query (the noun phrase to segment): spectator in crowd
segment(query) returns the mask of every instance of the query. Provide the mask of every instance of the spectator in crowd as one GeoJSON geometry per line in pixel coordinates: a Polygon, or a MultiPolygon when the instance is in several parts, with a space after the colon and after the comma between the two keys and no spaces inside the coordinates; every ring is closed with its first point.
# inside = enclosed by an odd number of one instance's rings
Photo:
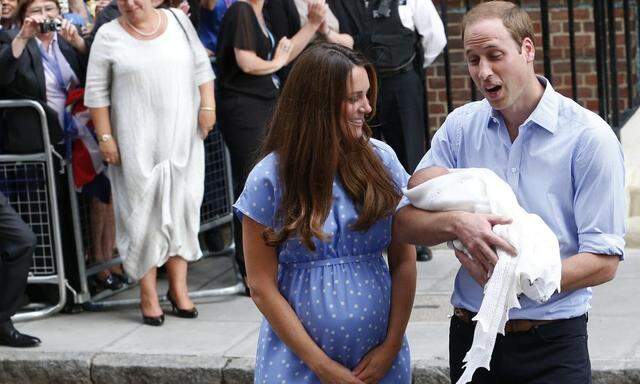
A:
{"type": "MultiPolygon", "coordinates": [[[[9,99],[30,99],[40,103],[45,112],[51,143],[56,144],[59,153],[64,154],[68,147],[59,144],[64,143],[65,117],[65,102],[70,91],[84,84],[86,64],[86,45],[76,28],[67,20],[61,19],[59,3],[55,0],[22,0],[19,5],[16,16],[21,25],[20,29],[0,31],[0,96],[9,99]],[[53,23],[49,23],[50,31],[41,31],[44,22],[53,20],[61,21],[56,28],[53,23]]],[[[42,129],[39,115],[31,108],[12,108],[4,111],[0,124],[1,153],[23,154],[43,151],[42,129]]],[[[65,266],[66,277],[71,285],[76,286],[79,282],[72,215],[60,215],[60,225],[65,266]]],[[[60,212],[68,212],[71,206],[67,175],[56,171],[56,194],[60,212]]],[[[65,166],[54,156],[54,166],[61,169],[65,166]]],[[[42,287],[35,287],[34,291],[38,291],[42,287]]]]}
{"type": "Polygon", "coordinates": [[[415,251],[413,246],[400,243],[391,237],[392,218],[408,179],[408,175],[389,146],[371,137],[371,131],[366,122],[373,112],[368,100],[375,102],[376,82],[375,69],[360,55],[338,44],[319,44],[308,49],[295,64],[278,103],[267,136],[262,158],[250,173],[244,190],[234,206],[238,215],[242,219],[248,280],[252,298],[265,317],[259,336],[255,375],[256,383],[275,378],[289,382],[299,382],[303,376],[310,382],[335,383],[411,383],[410,352],[404,333],[410,316],[416,285],[415,251]],[[381,254],[388,249],[389,269],[381,254]]]}
{"type": "MultiPolygon", "coordinates": [[[[103,3],[100,12],[96,15],[95,22],[90,34],[86,38],[86,42],[89,47],[90,48],[97,33],[101,26],[119,17],[121,14],[117,4],[117,0],[113,0],[105,6],[103,3]]],[[[169,8],[170,4],[168,0],[151,0],[153,8],[169,8]]],[[[186,15],[189,11],[189,7],[184,1],[180,3],[179,7],[186,15]]]]}
{"type": "MultiPolygon", "coordinates": [[[[84,69],[86,45],[75,27],[68,20],[62,20],[60,31],[40,32],[41,25],[47,20],[60,20],[60,9],[57,0],[24,0],[17,11],[17,17],[22,25],[20,29],[9,30],[0,32],[0,68],[0,86],[4,97],[11,99],[28,99],[40,101],[45,111],[52,142],[56,143],[61,140],[64,126],[64,107],[68,90],[83,85],[85,68],[84,69]]],[[[38,151],[42,149],[40,120],[31,110],[21,109],[8,110],[5,114],[2,142],[4,152],[23,153],[38,151]]]]}
{"type": "MultiPolygon", "coordinates": [[[[265,3],[263,12],[266,23],[271,26],[271,30],[276,40],[280,40],[282,37],[293,38],[308,21],[309,3],[305,0],[302,12],[304,16],[301,16],[298,4],[292,0],[265,0],[265,3]]],[[[333,32],[329,27],[329,23],[335,27],[336,19],[325,4],[325,20],[317,30],[314,38],[320,37],[324,40],[333,43],[338,43],[346,46],[350,48],[353,46],[353,40],[350,35],[336,33],[337,29],[333,32]]],[[[287,76],[296,60],[294,60],[279,70],[277,74],[283,86],[286,81],[287,76]]]]}
{"type": "MultiPolygon", "coordinates": [[[[115,19],[120,16],[120,12],[117,5],[117,0],[112,0],[108,2],[105,0],[100,0],[96,7],[96,11],[94,24],[90,34],[85,38],[87,44],[90,48],[97,33],[102,26],[110,21],[115,19]],[[98,11],[98,7],[100,7],[99,13],[98,11]]],[[[154,0],[153,2],[154,8],[162,4],[163,0],[154,0]]]]}
{"type": "MultiPolygon", "coordinates": [[[[103,10],[111,4],[113,4],[114,3],[110,0],[98,0],[95,2],[94,15],[96,19],[100,14],[101,14],[103,10]]],[[[96,28],[93,28],[92,30],[92,31],[96,28]]],[[[116,8],[117,10],[117,6],[116,4],[116,8]]]]}
{"type": "Polygon", "coordinates": [[[158,326],[164,324],[164,315],[158,299],[156,276],[158,266],[166,264],[169,283],[167,298],[171,303],[173,313],[180,317],[195,318],[198,312],[188,295],[187,278],[188,261],[195,260],[202,256],[198,240],[200,218],[199,213],[204,187],[204,139],[215,123],[215,106],[213,88],[213,73],[207,56],[190,21],[183,12],[173,9],[155,9],[150,0],[118,0],[118,6],[121,16],[101,27],[93,44],[89,61],[85,102],[90,109],[102,153],[109,166],[109,178],[113,186],[116,224],[116,241],[127,275],[140,282],[140,306],[144,324],[158,326]]]}
{"type": "Polygon", "coordinates": [[[18,4],[18,0],[1,0],[0,21],[0,29],[10,29],[16,27],[17,25],[15,21],[15,16],[18,4]]]}
{"type": "MultiPolygon", "coordinates": [[[[323,3],[315,2],[310,6],[309,21],[291,40],[285,37],[277,43],[263,16],[264,0],[250,0],[233,3],[224,16],[218,37],[217,60],[219,75],[217,82],[217,93],[219,109],[219,127],[230,153],[233,178],[234,196],[237,198],[242,190],[248,173],[264,137],[266,125],[273,110],[280,85],[276,72],[298,56],[309,42],[324,20],[325,7],[323,3]]],[[[242,234],[240,221],[235,220],[235,233],[236,257],[242,276],[246,276],[242,253],[242,234]]]]}
{"type": "MultiPolygon", "coordinates": [[[[523,208],[540,216],[558,237],[562,262],[561,291],[542,304],[524,297],[519,299],[519,308],[511,310],[504,335],[498,335],[489,368],[475,371],[472,383],[591,383],[591,369],[588,349],[587,316],[592,295],[591,288],[612,279],[624,254],[625,216],[624,168],[622,148],[613,131],[600,117],[554,90],[550,82],[535,73],[535,31],[530,15],[513,3],[502,0],[477,4],[462,20],[462,38],[470,76],[485,98],[454,109],[434,136],[431,148],[418,166],[418,170],[432,166],[451,168],[482,167],[492,169],[509,184],[523,208]]],[[[472,343],[476,323],[471,320],[480,309],[484,285],[498,260],[494,246],[507,250],[508,245],[491,231],[494,225],[509,223],[507,219],[496,216],[461,212],[427,212],[407,205],[396,214],[395,234],[404,240],[427,245],[458,239],[471,255],[455,252],[460,264],[451,301],[455,309],[450,324],[449,361],[452,384],[461,377],[465,365],[464,358],[472,343]]]]}
{"type": "Polygon", "coordinates": [[[63,14],[64,18],[68,20],[79,29],[80,33],[84,36],[88,35],[91,31],[93,24],[94,19],[89,10],[89,9],[84,0],[69,0],[69,13],[63,14]]]}
{"type": "MultiPolygon", "coordinates": [[[[89,183],[83,186],[82,191],[83,195],[88,196],[90,200],[90,215],[91,237],[92,241],[91,250],[92,261],[98,263],[106,263],[112,259],[115,245],[115,223],[114,210],[112,202],[111,189],[109,180],[104,172],[99,174],[89,183]]],[[[95,278],[95,285],[97,289],[102,290],[106,289],[115,290],[122,288],[127,281],[120,266],[116,265],[98,272],[95,278]]]]}
{"type": "Polygon", "coordinates": [[[219,32],[223,17],[227,10],[236,0],[202,0],[201,3],[201,12],[200,10],[201,20],[198,32],[199,36],[209,56],[214,58],[218,39],[219,32]]]}
{"type": "Polygon", "coordinates": [[[14,328],[11,318],[19,307],[20,300],[25,290],[29,269],[31,264],[33,251],[36,245],[36,237],[29,227],[11,207],[7,198],[0,192],[0,319],[0,346],[19,347],[32,347],[40,344],[40,339],[21,333],[14,328]]]}
{"type": "MultiPolygon", "coordinates": [[[[424,153],[428,139],[425,109],[424,69],[434,61],[446,44],[446,36],[443,24],[431,0],[408,0],[404,1],[380,0],[363,1],[341,0],[328,0],[331,8],[339,21],[341,31],[354,37],[354,49],[363,53],[375,66],[380,79],[380,90],[373,126],[375,130],[375,137],[381,137],[394,149],[407,172],[413,171],[424,153]]],[[[431,258],[431,251],[425,247],[418,247],[418,260],[425,261],[431,258]]]]}
{"type": "MultiPolygon", "coordinates": [[[[325,16],[325,21],[318,30],[318,34],[326,41],[330,43],[337,43],[349,48],[353,48],[354,41],[351,35],[344,33],[340,33],[339,22],[329,7],[327,8],[325,16]]],[[[299,16],[300,18],[300,25],[304,25],[307,21],[308,8],[309,0],[293,0],[299,16]]],[[[290,0],[282,0],[285,1],[292,1],[290,0]]]]}

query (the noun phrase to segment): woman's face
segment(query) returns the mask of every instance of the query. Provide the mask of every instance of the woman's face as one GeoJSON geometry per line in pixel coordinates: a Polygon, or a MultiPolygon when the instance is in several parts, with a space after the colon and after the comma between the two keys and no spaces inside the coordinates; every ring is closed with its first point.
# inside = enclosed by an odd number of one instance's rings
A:
{"type": "Polygon", "coordinates": [[[364,67],[356,66],[351,71],[349,78],[347,80],[347,96],[343,103],[343,112],[349,131],[353,133],[354,137],[358,138],[362,136],[364,123],[367,115],[372,111],[367,95],[369,91],[370,85],[368,74],[364,67]]]}
{"type": "Polygon", "coordinates": [[[143,16],[146,9],[151,7],[151,2],[148,0],[117,0],[117,4],[118,8],[123,16],[129,20],[134,20],[143,16]]]}
{"type": "Polygon", "coordinates": [[[16,0],[2,0],[1,3],[1,17],[4,19],[8,19],[14,16],[17,6],[18,1],[16,0]]]}
{"type": "Polygon", "coordinates": [[[36,0],[28,6],[24,17],[28,17],[36,15],[41,15],[47,19],[54,19],[59,18],[60,12],[55,2],[47,0],[36,0]]]}

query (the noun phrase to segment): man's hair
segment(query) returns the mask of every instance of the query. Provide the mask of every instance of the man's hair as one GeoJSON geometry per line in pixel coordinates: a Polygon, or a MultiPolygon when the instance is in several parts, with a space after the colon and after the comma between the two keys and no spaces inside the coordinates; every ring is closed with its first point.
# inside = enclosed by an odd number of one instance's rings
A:
{"type": "Polygon", "coordinates": [[[313,239],[327,240],[328,235],[322,229],[332,206],[334,178],[338,179],[349,197],[354,203],[358,212],[358,219],[350,226],[353,230],[364,231],[370,228],[375,222],[392,214],[401,196],[401,192],[369,142],[372,132],[368,125],[364,123],[362,137],[355,137],[353,129],[349,126],[343,105],[347,99],[347,85],[356,66],[366,70],[371,85],[367,95],[371,105],[375,106],[377,87],[375,69],[362,55],[340,45],[324,43],[309,47],[300,55],[290,73],[278,101],[273,118],[269,125],[263,155],[274,152],[278,155],[278,172],[282,188],[282,198],[277,216],[282,225],[278,229],[268,228],[263,235],[267,245],[278,246],[291,237],[298,237],[308,249],[315,250],[313,239]]]}
{"type": "MultiPolygon", "coordinates": [[[[26,17],[26,13],[29,6],[37,0],[19,0],[17,10],[15,14],[15,20],[20,23],[22,23],[26,17]]],[[[48,0],[46,1],[51,2],[55,4],[58,9],[59,12],[61,12],[61,7],[58,1],[59,0],[48,0]]]]}
{"type": "Polygon", "coordinates": [[[525,38],[529,38],[534,42],[534,29],[533,24],[527,12],[515,4],[507,1],[490,1],[479,4],[470,10],[463,18],[461,28],[461,37],[464,42],[464,34],[467,27],[479,21],[490,19],[500,19],[507,30],[519,47],[525,38]]]}

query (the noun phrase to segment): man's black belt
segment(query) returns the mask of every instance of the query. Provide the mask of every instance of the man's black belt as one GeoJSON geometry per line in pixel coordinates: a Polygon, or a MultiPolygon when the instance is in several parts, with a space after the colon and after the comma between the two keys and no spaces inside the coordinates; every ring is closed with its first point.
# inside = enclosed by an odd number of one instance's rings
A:
{"type": "MultiPolygon", "coordinates": [[[[563,322],[571,319],[542,320],[516,319],[511,319],[506,322],[505,327],[505,333],[508,334],[526,332],[528,332],[540,325],[563,322]]],[[[454,315],[463,322],[469,325],[474,325],[472,320],[476,315],[476,313],[463,308],[454,308],[454,315]]]]}

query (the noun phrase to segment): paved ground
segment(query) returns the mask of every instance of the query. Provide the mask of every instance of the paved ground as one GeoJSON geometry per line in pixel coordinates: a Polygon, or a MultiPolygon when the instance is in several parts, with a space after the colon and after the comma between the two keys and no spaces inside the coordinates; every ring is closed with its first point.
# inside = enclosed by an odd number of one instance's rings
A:
{"type": "MultiPolygon", "coordinates": [[[[48,319],[18,324],[20,330],[39,336],[44,340],[41,347],[28,350],[17,350],[0,347],[0,383],[184,383],[252,383],[253,358],[255,353],[260,314],[249,299],[240,295],[196,300],[201,316],[196,320],[179,319],[168,315],[164,327],[157,328],[141,325],[138,309],[130,307],[70,315],[60,314],[48,319]]],[[[596,289],[590,319],[590,350],[596,383],[640,383],[640,310],[637,287],[640,283],[640,250],[629,250],[615,281],[596,289]]],[[[418,292],[408,331],[416,383],[447,383],[447,350],[448,316],[451,311],[448,301],[457,264],[449,250],[436,250],[433,261],[419,264],[418,292]]],[[[213,287],[228,284],[234,275],[227,258],[204,259],[192,267],[191,280],[193,287],[213,287]]],[[[136,295],[134,290],[121,295],[136,295]]]]}

